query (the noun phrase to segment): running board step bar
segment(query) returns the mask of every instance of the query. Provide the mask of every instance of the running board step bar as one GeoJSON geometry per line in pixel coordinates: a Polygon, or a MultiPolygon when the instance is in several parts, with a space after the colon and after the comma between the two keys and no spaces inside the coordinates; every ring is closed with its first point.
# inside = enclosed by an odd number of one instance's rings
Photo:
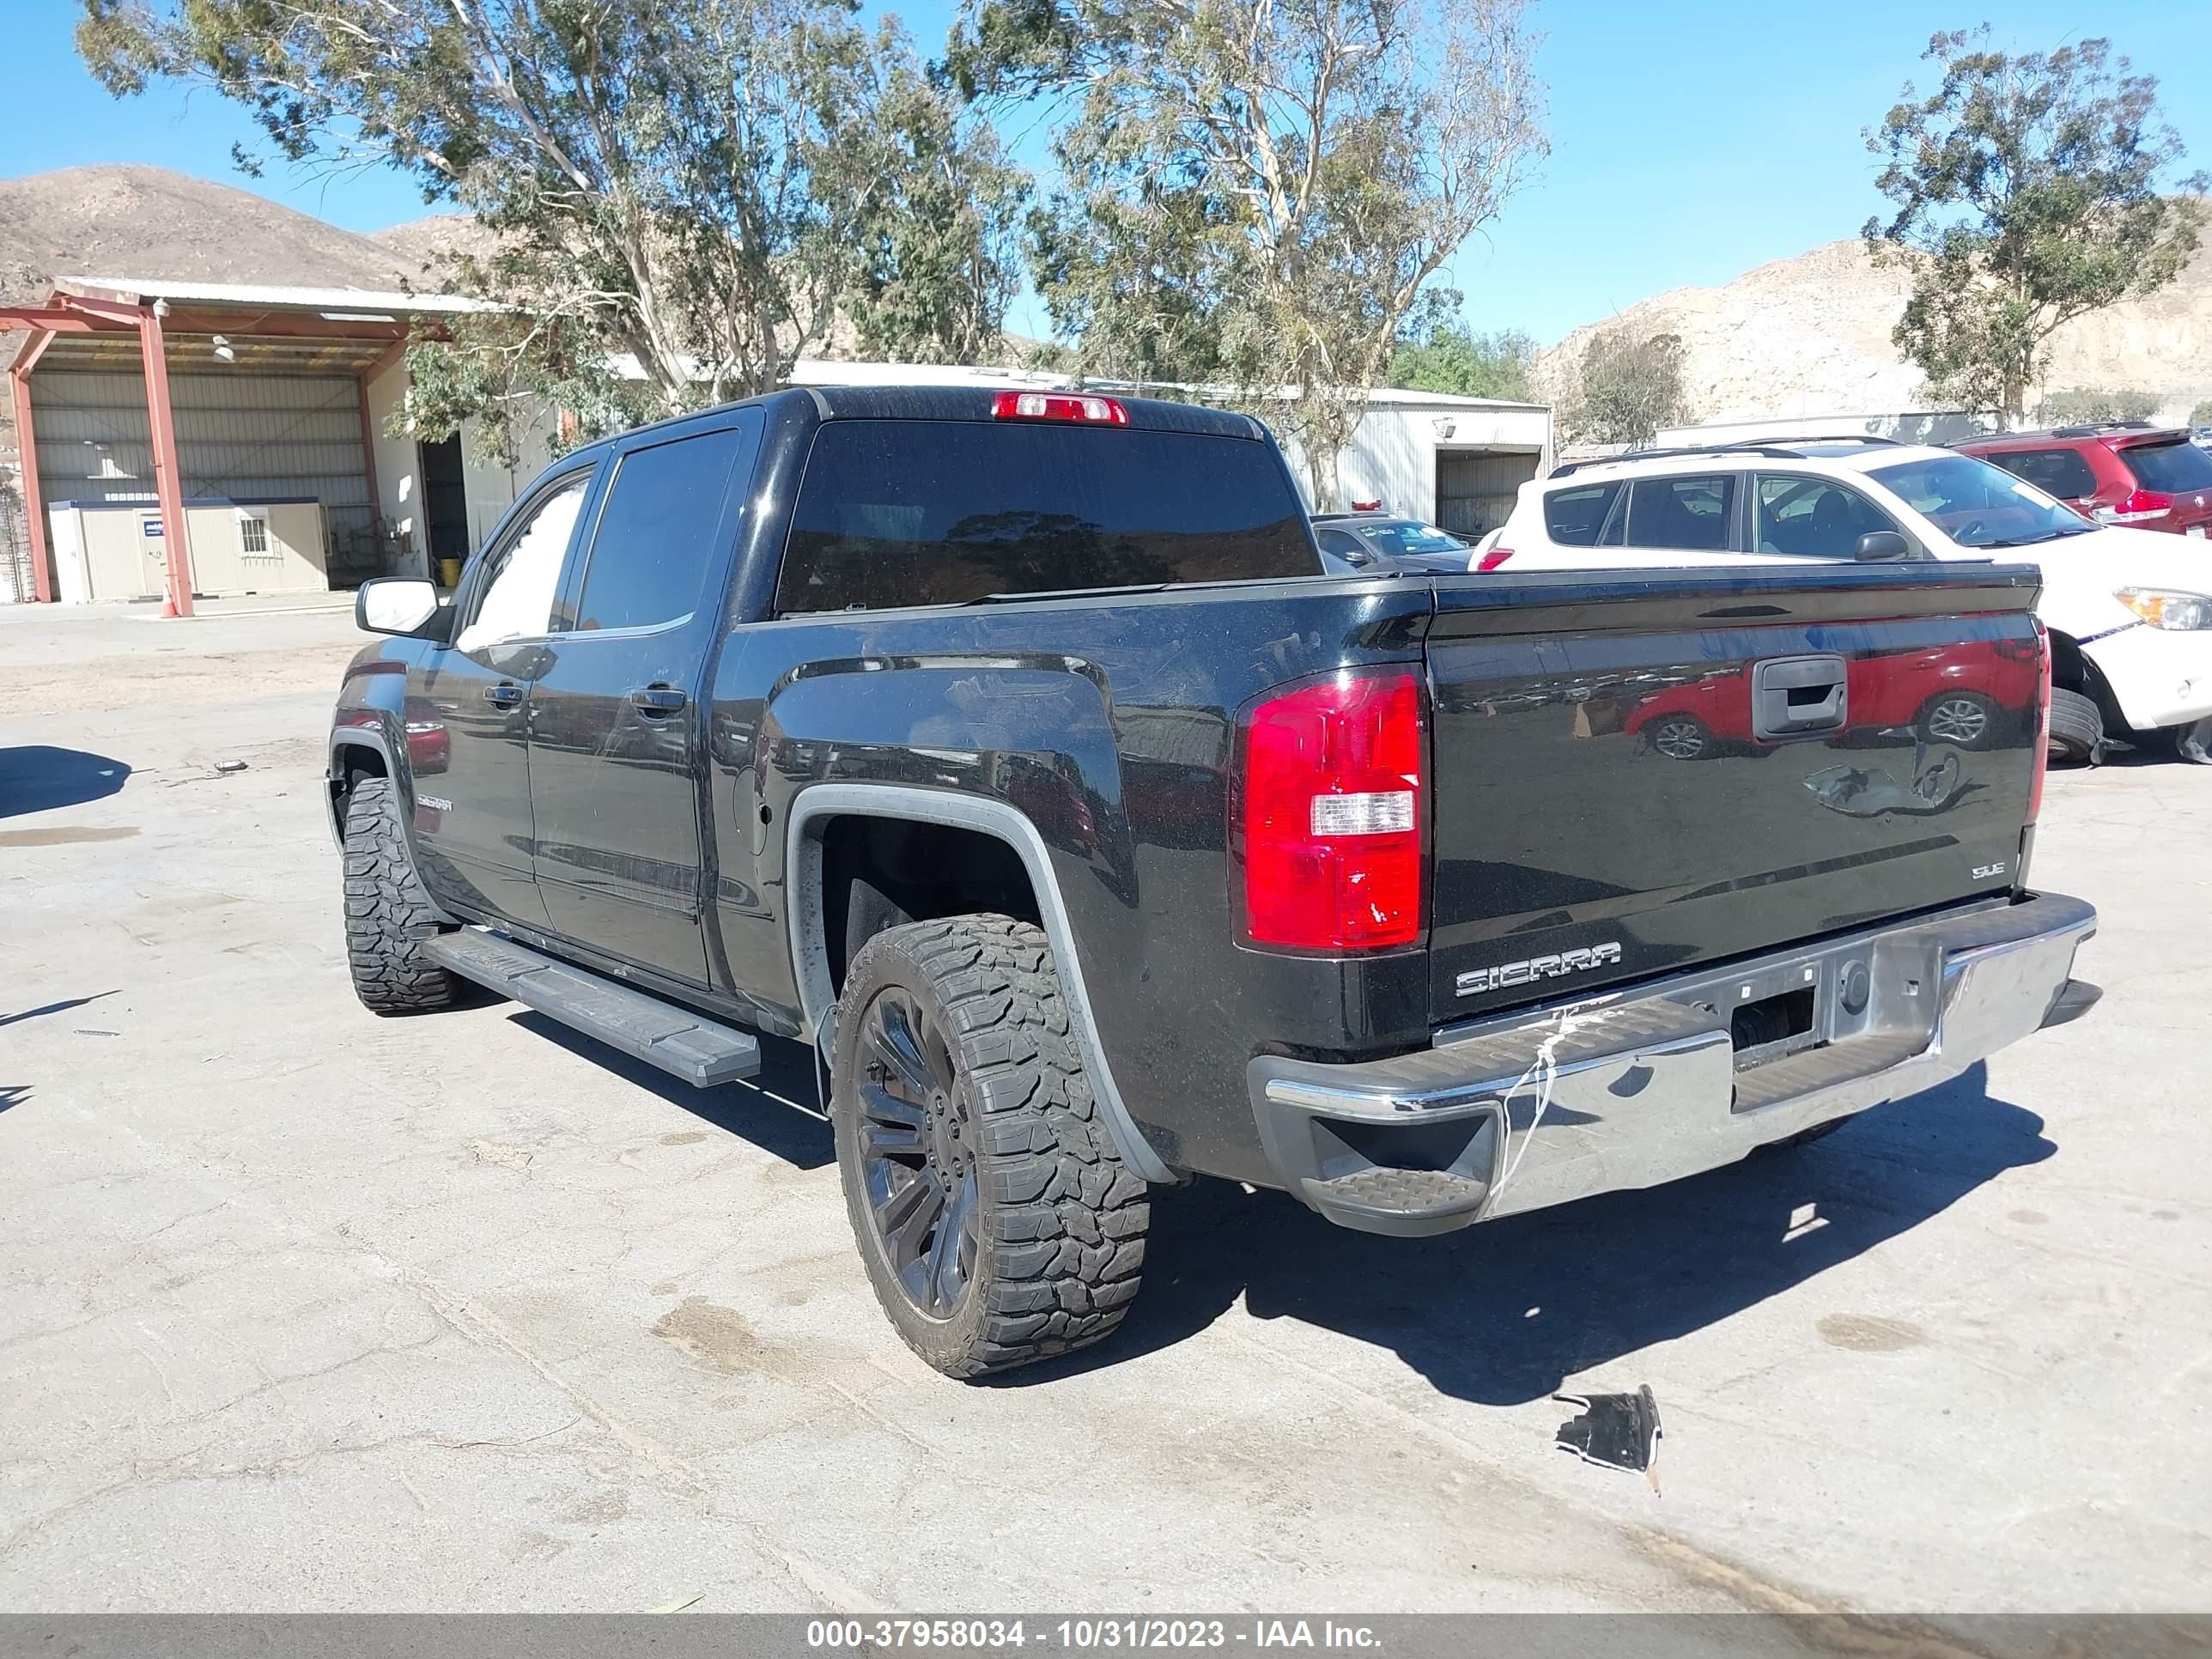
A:
{"type": "Polygon", "coordinates": [[[753,1076],[760,1068],[760,1049],[756,1037],[608,979],[472,927],[440,936],[424,945],[424,954],[449,970],[531,1007],[582,1033],[702,1089],[753,1076]]]}

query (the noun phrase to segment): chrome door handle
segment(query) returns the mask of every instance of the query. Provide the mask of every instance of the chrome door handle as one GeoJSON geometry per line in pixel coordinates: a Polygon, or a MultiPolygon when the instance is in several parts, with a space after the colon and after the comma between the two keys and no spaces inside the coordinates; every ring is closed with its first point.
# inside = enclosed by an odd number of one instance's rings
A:
{"type": "Polygon", "coordinates": [[[663,715],[682,710],[688,703],[687,694],[683,690],[660,685],[635,689],[629,695],[629,702],[636,708],[648,715],[663,715]]]}
{"type": "Polygon", "coordinates": [[[482,695],[487,702],[500,707],[513,707],[523,702],[526,694],[526,687],[504,682],[485,687],[482,695]]]}

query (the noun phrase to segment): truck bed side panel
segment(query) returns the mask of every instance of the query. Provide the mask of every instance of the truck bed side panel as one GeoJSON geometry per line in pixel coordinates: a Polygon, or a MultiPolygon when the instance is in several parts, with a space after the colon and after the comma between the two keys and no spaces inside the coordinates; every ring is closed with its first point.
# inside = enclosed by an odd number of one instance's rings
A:
{"type": "Polygon", "coordinates": [[[1068,600],[809,617],[739,626],[716,676],[711,786],[720,868],[714,920],[731,984],[774,1005],[781,1029],[796,1029],[798,995],[787,950],[784,826],[805,791],[819,782],[889,784],[1004,801],[1029,818],[1048,847],[1116,1089],[1156,1149],[1172,1164],[1246,1178],[1266,1177],[1242,1078],[1257,1035],[1289,1053],[1379,1054],[1425,1042],[1429,1021],[1426,970],[1419,952],[1340,960],[1287,957],[1240,949],[1234,941],[1226,849],[1226,791],[1235,710],[1273,685],[1339,667],[1379,661],[1417,662],[1433,599],[1425,581],[1315,579],[1068,600]]]}

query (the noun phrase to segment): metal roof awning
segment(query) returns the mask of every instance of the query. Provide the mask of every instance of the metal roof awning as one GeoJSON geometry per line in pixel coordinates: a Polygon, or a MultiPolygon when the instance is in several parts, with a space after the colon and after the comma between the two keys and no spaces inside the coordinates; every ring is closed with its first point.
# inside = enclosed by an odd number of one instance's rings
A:
{"type": "Polygon", "coordinates": [[[155,301],[234,308],[291,311],[313,313],[329,322],[404,320],[410,314],[453,314],[497,309],[487,302],[459,295],[354,289],[210,283],[136,276],[84,276],[60,279],[58,285],[64,291],[134,304],[155,301]],[[379,313],[360,318],[348,313],[379,313]]]}
{"type": "Polygon", "coordinates": [[[167,615],[191,615],[191,596],[172,374],[209,376],[240,374],[352,378],[356,383],[362,451],[374,494],[367,386],[370,377],[404,355],[411,331],[422,322],[494,308],[462,296],[386,290],[210,283],[130,276],[90,276],[58,280],[41,305],[0,307],[0,331],[25,331],[6,368],[26,496],[36,597],[44,602],[56,595],[40,489],[31,381],[39,368],[132,374],[143,386],[149,459],[165,546],[167,615]]]}
{"type": "Polygon", "coordinates": [[[137,315],[149,307],[161,317],[164,358],[175,372],[219,372],[239,368],[279,374],[363,374],[379,368],[403,348],[416,322],[491,309],[485,303],[460,295],[412,294],[399,291],[206,283],[112,275],[60,279],[45,305],[0,310],[0,327],[28,327],[34,361],[58,369],[126,371],[141,363],[137,315]]]}
{"type": "MultiPolygon", "coordinates": [[[[305,338],[228,333],[213,330],[179,330],[173,325],[164,330],[164,354],[173,373],[216,372],[236,369],[267,374],[361,374],[374,368],[407,337],[404,325],[396,325],[378,336],[305,338]]],[[[40,368],[137,372],[141,365],[140,343],[134,332],[117,331],[57,335],[40,358],[40,368]]]]}

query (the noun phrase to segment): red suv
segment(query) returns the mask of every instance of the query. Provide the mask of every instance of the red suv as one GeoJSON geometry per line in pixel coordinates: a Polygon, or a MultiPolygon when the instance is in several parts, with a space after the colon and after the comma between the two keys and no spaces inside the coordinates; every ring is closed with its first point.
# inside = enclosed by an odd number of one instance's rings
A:
{"type": "Polygon", "coordinates": [[[2007,470],[2100,522],[2203,538],[2212,537],[2212,455],[2191,441],[2189,431],[2138,424],[2070,426],[2042,432],[2002,434],[1957,442],[1953,447],[2007,470]]]}

